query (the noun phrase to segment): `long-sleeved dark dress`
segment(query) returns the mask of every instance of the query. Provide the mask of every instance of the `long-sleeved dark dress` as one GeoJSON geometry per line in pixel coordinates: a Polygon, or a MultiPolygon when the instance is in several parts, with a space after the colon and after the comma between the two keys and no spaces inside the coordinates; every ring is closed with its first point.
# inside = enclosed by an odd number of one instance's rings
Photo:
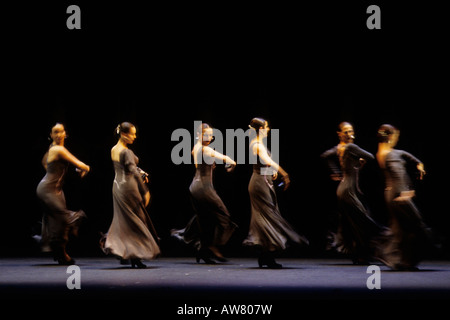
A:
{"type": "Polygon", "coordinates": [[[423,221],[421,214],[411,198],[396,199],[405,191],[410,191],[412,186],[406,167],[407,163],[419,164],[420,160],[404,150],[393,150],[386,155],[384,168],[382,168],[385,176],[385,199],[389,214],[389,241],[383,252],[383,260],[389,267],[400,270],[407,269],[414,269],[419,262],[429,235],[429,230],[423,221]]]}
{"type": "Polygon", "coordinates": [[[85,218],[85,214],[82,210],[76,211],[72,211],[67,208],[63,187],[65,175],[69,164],[64,160],[60,159],[47,163],[47,170],[46,174],[37,186],[36,192],[44,207],[44,213],[42,221],[41,246],[43,251],[53,251],[55,259],[65,259],[65,250],[69,237],[70,232],[76,234],[81,218],[85,218]]]}
{"type": "Polygon", "coordinates": [[[112,254],[120,257],[123,259],[152,259],[156,257],[160,254],[160,249],[156,239],[158,239],[154,227],[145,207],[144,196],[148,190],[142,179],[141,175],[137,169],[138,159],[130,149],[124,149],[120,154],[120,162],[113,161],[115,172],[115,178],[113,184],[113,206],[114,212],[112,222],[106,236],[103,250],[108,254],[112,254]]]}
{"type": "Polygon", "coordinates": [[[258,156],[258,162],[253,165],[253,172],[248,187],[251,204],[251,217],[248,236],[243,243],[245,245],[261,247],[263,251],[272,252],[286,249],[289,244],[308,244],[309,242],[306,238],[298,234],[280,213],[276,192],[274,188],[272,176],[268,171],[266,175],[264,168],[269,168],[269,166],[262,164],[258,156]]]}
{"type": "Polygon", "coordinates": [[[375,157],[370,153],[362,149],[353,143],[345,144],[345,149],[339,158],[337,146],[323,153],[321,157],[327,160],[330,168],[334,174],[342,177],[337,189],[337,198],[339,219],[336,234],[333,235],[333,239],[331,245],[339,252],[349,254],[352,258],[354,263],[366,263],[376,254],[375,249],[377,246],[376,242],[377,237],[381,235],[383,228],[370,217],[370,212],[362,197],[362,193],[359,187],[359,182],[360,158],[367,160],[371,160],[375,157]]]}
{"type": "Polygon", "coordinates": [[[215,164],[214,159],[203,154],[203,147],[198,149],[196,159],[203,159],[201,163],[197,163],[194,177],[189,188],[191,201],[195,214],[184,229],[176,230],[172,230],[172,235],[195,247],[199,250],[206,249],[210,246],[220,246],[226,244],[234,232],[237,226],[231,219],[229,211],[215,190],[213,183],[213,172],[215,168],[215,164]]]}

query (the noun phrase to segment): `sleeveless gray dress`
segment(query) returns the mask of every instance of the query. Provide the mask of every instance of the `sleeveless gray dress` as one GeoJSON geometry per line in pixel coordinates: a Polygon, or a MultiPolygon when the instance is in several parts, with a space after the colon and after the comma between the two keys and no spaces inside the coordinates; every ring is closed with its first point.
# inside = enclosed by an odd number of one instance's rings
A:
{"type": "Polygon", "coordinates": [[[199,250],[211,246],[220,246],[226,244],[234,232],[237,226],[231,219],[229,211],[215,190],[213,183],[213,172],[216,166],[213,158],[208,157],[202,153],[203,148],[199,148],[197,152],[197,159],[202,159],[201,163],[197,163],[194,177],[189,187],[190,197],[195,214],[184,229],[176,230],[172,230],[172,235],[195,247],[199,250]]]}
{"type": "Polygon", "coordinates": [[[41,247],[44,252],[53,251],[56,259],[64,259],[65,249],[69,239],[69,235],[73,232],[76,236],[81,219],[85,217],[85,213],[81,210],[77,211],[72,211],[67,208],[66,201],[63,189],[64,179],[69,165],[67,161],[61,159],[47,163],[47,170],[46,174],[37,186],[36,193],[42,204],[44,209],[44,213],[42,221],[41,247]]]}
{"type": "Polygon", "coordinates": [[[289,243],[308,244],[308,240],[304,237],[298,234],[294,229],[282,216],[279,209],[277,197],[273,184],[272,175],[265,175],[264,169],[269,167],[261,163],[258,156],[258,162],[253,165],[253,172],[248,187],[251,205],[251,217],[248,235],[243,244],[249,246],[258,246],[264,251],[268,251],[272,252],[286,249],[289,243]]]}
{"type": "Polygon", "coordinates": [[[115,176],[112,193],[113,195],[113,220],[107,233],[103,249],[105,253],[115,255],[125,259],[152,259],[157,257],[160,253],[160,249],[157,241],[158,237],[145,207],[144,200],[144,196],[148,189],[142,180],[142,178],[137,168],[138,159],[131,150],[125,149],[120,154],[120,162],[113,161],[115,176]]]}

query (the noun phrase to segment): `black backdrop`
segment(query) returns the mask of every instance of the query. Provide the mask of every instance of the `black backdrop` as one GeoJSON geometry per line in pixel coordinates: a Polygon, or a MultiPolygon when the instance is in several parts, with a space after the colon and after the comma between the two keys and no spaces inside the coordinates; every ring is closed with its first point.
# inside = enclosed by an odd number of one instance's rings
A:
{"type": "MultiPolygon", "coordinates": [[[[81,181],[73,171],[67,176],[65,190],[69,208],[85,210],[89,218],[71,249],[76,254],[101,255],[98,245],[99,231],[106,232],[112,217],[112,189],[113,170],[108,151],[115,144],[114,129],[121,121],[130,121],[138,127],[138,139],[132,148],[141,160],[141,166],[151,174],[152,203],[149,212],[162,239],[163,255],[186,254],[189,250],[170,240],[169,229],[184,226],[193,213],[189,203],[188,190],[194,170],[192,165],[173,165],[170,154],[177,142],[171,141],[171,133],[178,128],[187,128],[192,134],[194,120],[204,120],[219,130],[246,128],[252,116],[268,118],[272,128],[280,129],[280,163],[290,174],[293,183],[288,191],[278,193],[282,214],[312,241],[306,252],[288,252],[293,255],[323,255],[327,230],[332,228],[335,217],[335,185],[328,177],[328,172],[318,155],[337,143],[336,126],[342,120],[353,122],[356,132],[356,143],[372,153],[376,153],[376,130],[381,123],[391,123],[402,129],[398,148],[408,150],[424,162],[428,173],[424,181],[417,183],[417,202],[427,222],[441,235],[444,248],[436,255],[449,257],[449,214],[447,204],[447,131],[448,51],[444,41],[447,31],[442,9],[432,4],[389,4],[379,2],[382,12],[382,30],[368,30],[366,24],[368,3],[358,0],[357,4],[316,2],[295,7],[274,4],[230,5],[191,4],[164,6],[144,6],[127,2],[97,5],[79,2],[82,15],[82,30],[67,30],[66,4],[23,4],[7,10],[5,34],[5,79],[2,114],[4,138],[2,163],[4,173],[0,247],[2,255],[28,255],[38,253],[30,237],[42,214],[34,190],[44,174],[40,161],[48,146],[48,133],[55,122],[64,122],[69,136],[65,146],[78,158],[91,166],[92,172],[81,181]]],[[[227,249],[227,254],[246,254],[240,244],[247,231],[250,214],[247,186],[251,173],[251,165],[239,165],[233,173],[227,174],[220,165],[216,170],[215,187],[240,227],[227,249]]],[[[375,163],[368,163],[362,174],[361,185],[375,218],[382,223],[387,222],[383,204],[382,179],[375,163]]]]}

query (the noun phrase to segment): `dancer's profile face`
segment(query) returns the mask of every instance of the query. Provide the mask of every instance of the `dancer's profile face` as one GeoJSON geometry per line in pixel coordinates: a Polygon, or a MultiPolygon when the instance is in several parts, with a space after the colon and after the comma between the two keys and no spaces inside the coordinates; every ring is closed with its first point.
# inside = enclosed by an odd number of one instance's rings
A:
{"type": "Polygon", "coordinates": [[[136,137],[136,135],[137,131],[135,127],[133,127],[135,126],[131,127],[128,133],[121,133],[121,137],[125,143],[130,144],[131,144],[135,141],[136,137]]]}
{"type": "Polygon", "coordinates": [[[50,136],[53,141],[57,144],[59,144],[63,143],[66,137],[66,132],[64,126],[61,124],[56,124],[52,129],[50,136]]]}
{"type": "Polygon", "coordinates": [[[354,131],[353,126],[349,124],[344,124],[346,125],[343,125],[340,132],[338,132],[338,135],[341,142],[348,143],[352,143],[354,140],[354,131]]]}
{"type": "Polygon", "coordinates": [[[259,133],[261,136],[261,133],[263,137],[267,137],[270,130],[270,129],[269,125],[267,121],[265,121],[265,123],[264,127],[263,127],[259,129],[259,133]]]}
{"type": "Polygon", "coordinates": [[[212,128],[207,128],[203,130],[202,137],[202,143],[205,144],[210,144],[212,142],[213,138],[213,132],[212,128]]]}
{"type": "Polygon", "coordinates": [[[396,129],[394,133],[390,135],[389,140],[389,144],[390,142],[391,147],[395,147],[395,146],[397,143],[399,139],[400,133],[400,131],[396,129]]]}

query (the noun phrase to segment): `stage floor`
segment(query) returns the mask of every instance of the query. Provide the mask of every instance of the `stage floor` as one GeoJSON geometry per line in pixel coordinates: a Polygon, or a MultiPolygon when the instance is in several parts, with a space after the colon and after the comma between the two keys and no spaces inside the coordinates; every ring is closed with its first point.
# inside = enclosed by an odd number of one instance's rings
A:
{"type": "Polygon", "coordinates": [[[255,258],[231,258],[228,262],[214,265],[196,264],[194,257],[160,258],[150,261],[143,261],[149,267],[145,269],[134,269],[126,265],[120,265],[118,260],[112,257],[75,257],[79,271],[70,271],[67,266],[59,266],[48,257],[25,257],[23,258],[0,258],[0,294],[2,299],[51,299],[137,299],[183,301],[222,301],[226,300],[245,301],[309,300],[324,299],[334,300],[355,299],[450,299],[450,261],[424,261],[419,266],[420,271],[392,271],[384,265],[376,264],[380,269],[379,277],[375,279],[375,274],[368,270],[368,266],[352,265],[350,261],[345,259],[277,259],[284,266],[281,270],[259,269],[255,258]],[[369,278],[369,283],[379,282],[380,288],[369,289],[367,283],[369,278]],[[68,289],[68,282],[73,284],[78,283],[80,288],[68,289]]]}

